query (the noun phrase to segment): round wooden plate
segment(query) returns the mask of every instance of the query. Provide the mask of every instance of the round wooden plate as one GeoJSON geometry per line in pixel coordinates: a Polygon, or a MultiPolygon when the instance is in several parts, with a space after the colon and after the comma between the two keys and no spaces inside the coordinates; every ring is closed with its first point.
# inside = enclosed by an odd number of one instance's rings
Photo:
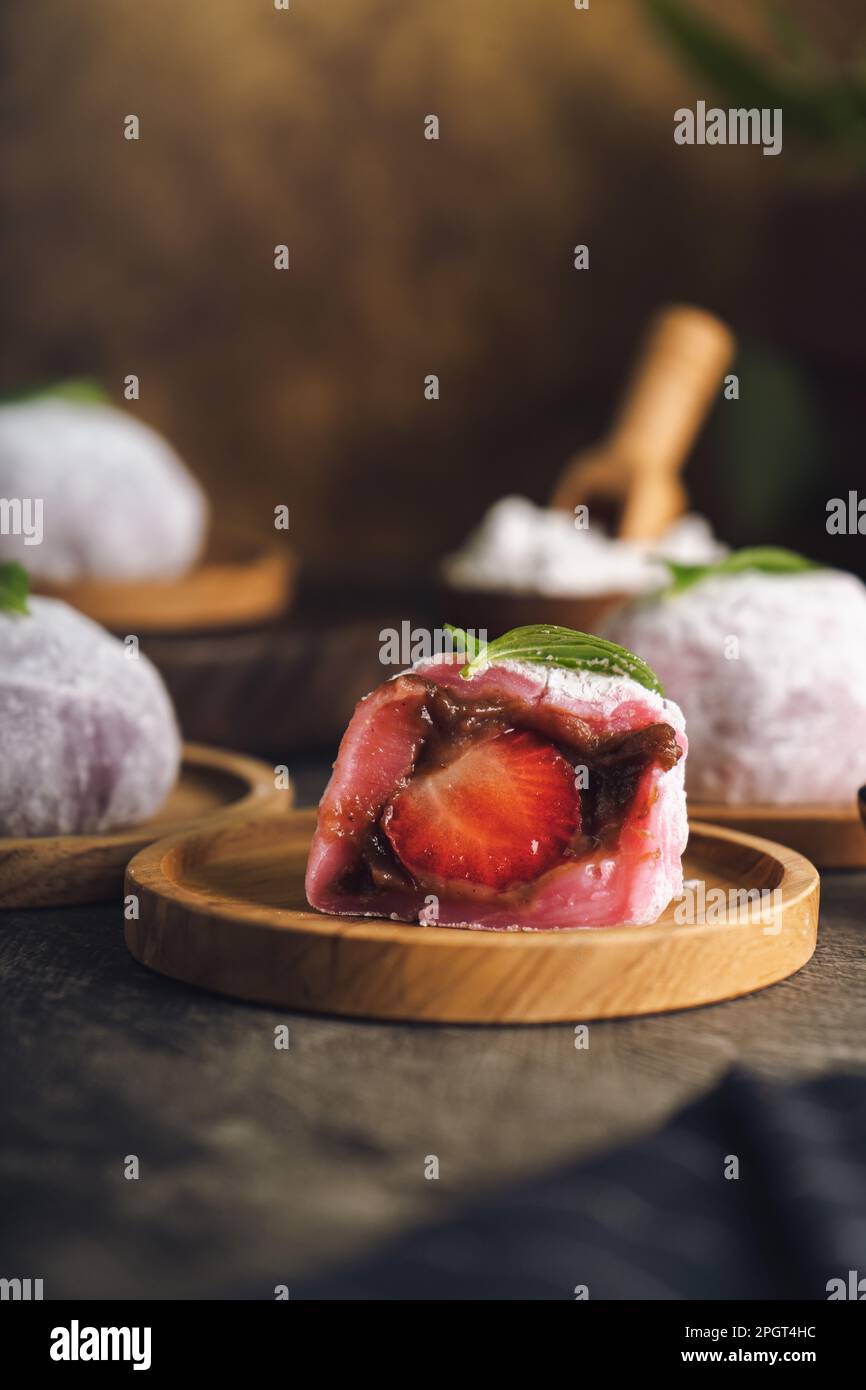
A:
{"type": "Polygon", "coordinates": [[[293,553],[284,547],[263,545],[248,539],[218,533],[213,536],[201,564],[178,579],[129,581],[85,580],[63,586],[34,582],[35,592],[60,598],[112,631],[120,635],[220,628],[225,629],[272,620],[284,614],[291,596],[297,564],[293,553]]]}
{"type": "Polygon", "coordinates": [[[254,759],[228,752],[186,743],[179,779],[163,808],[153,819],[134,827],[104,835],[70,835],[28,838],[0,838],[0,907],[34,907],[95,902],[121,893],[124,871],[129,860],[145,846],[164,836],[215,821],[285,811],[291,806],[291,791],[276,789],[273,768],[254,759]]]}
{"type": "Polygon", "coordinates": [[[820,869],[866,868],[866,831],[861,820],[856,798],[849,804],[736,805],[695,802],[689,802],[689,814],[702,822],[709,822],[784,843],[808,858],[820,869]]]}
{"type": "Polygon", "coordinates": [[[673,902],[656,925],[542,932],[499,932],[404,925],[389,920],[326,917],[307,907],[302,882],[316,812],[299,811],[269,822],[229,824],[167,839],[144,850],[127,866],[126,893],[139,895],[139,917],[125,923],[127,947],[140,962],[175,979],[248,1000],[295,1009],[383,1019],[447,1022],[528,1023],[635,1015],[699,1005],[747,993],[787,977],[807,962],[815,948],[820,880],[812,864],[782,846],[709,825],[692,825],[685,878],[704,881],[705,890],[779,890],[778,910],[768,926],[727,909],[721,922],[679,926],[673,902]]]}

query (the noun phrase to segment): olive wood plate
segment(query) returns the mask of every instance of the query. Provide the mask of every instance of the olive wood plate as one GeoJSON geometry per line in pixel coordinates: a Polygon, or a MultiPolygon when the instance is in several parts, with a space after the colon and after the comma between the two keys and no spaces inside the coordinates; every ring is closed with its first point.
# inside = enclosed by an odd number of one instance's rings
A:
{"type": "Polygon", "coordinates": [[[60,598],[99,623],[120,635],[130,634],[227,629],[274,620],[286,611],[293,591],[297,562],[292,550],[275,544],[268,545],[234,535],[215,533],[200,564],[179,578],[126,581],[91,579],[60,585],[34,581],[34,590],[40,594],[60,598]]]}
{"type": "Polygon", "coordinates": [[[0,838],[0,908],[82,904],[99,901],[121,893],[124,871],[129,860],[145,846],[164,836],[220,820],[285,811],[291,806],[291,790],[276,789],[273,768],[257,760],[226,751],[185,744],[179,779],[160,812],[146,823],[111,833],[22,838],[0,838]]]}
{"type": "Polygon", "coordinates": [[[308,908],[302,882],[316,811],[295,811],[277,819],[215,826],[167,839],[142,851],[127,867],[126,893],[139,895],[139,916],[125,923],[127,945],[138,961],[174,979],[240,998],[286,1008],[361,1017],[432,1022],[527,1023],[637,1015],[704,1004],[741,995],[783,979],[806,964],[815,949],[820,878],[812,865],[789,848],[713,826],[693,824],[684,866],[686,879],[703,880],[707,888],[779,890],[778,907],[769,924],[739,919],[726,900],[723,920],[699,925],[678,925],[673,901],[655,925],[525,932],[414,926],[381,919],[324,916],[308,908]]]}
{"type": "Polygon", "coordinates": [[[850,804],[793,804],[789,805],[755,804],[739,805],[695,802],[689,801],[689,814],[702,822],[706,821],[784,843],[808,858],[820,869],[866,868],[866,832],[862,823],[856,800],[853,796],[850,804]]]}

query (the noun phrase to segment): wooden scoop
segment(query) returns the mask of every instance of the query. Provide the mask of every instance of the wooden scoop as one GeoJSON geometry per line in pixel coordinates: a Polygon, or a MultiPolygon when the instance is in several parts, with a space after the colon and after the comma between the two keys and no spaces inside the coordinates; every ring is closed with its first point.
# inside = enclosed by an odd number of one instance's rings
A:
{"type": "Polygon", "coordinates": [[[678,474],[704,421],[725,370],[733,356],[736,341],[728,328],[709,312],[689,306],[670,306],[659,312],[651,322],[612,431],[605,441],[573,459],[565,468],[551,497],[551,506],[572,512],[577,505],[586,504],[595,518],[602,520],[611,534],[628,540],[655,541],[687,507],[687,496],[678,474]]]}

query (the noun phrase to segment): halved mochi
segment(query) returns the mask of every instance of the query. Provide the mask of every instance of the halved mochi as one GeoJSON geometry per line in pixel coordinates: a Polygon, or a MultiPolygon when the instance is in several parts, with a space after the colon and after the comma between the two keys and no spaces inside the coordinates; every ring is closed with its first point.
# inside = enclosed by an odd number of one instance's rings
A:
{"type": "Polygon", "coordinates": [[[412,670],[386,682],[359,703],[342,741],[331,780],[323,797],[307,868],[306,889],[310,904],[325,912],[469,926],[547,928],[653,922],[682,886],[681,857],[687,837],[683,766],[687,745],[679,707],[630,679],[514,661],[491,664],[468,680],[460,676],[462,658],[419,662],[412,670]]]}

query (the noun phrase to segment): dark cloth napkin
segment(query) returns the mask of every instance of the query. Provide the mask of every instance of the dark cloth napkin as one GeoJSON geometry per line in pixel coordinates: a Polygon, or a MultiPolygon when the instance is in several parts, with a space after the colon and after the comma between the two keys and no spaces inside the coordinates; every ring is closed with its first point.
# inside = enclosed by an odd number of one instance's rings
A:
{"type": "Polygon", "coordinates": [[[735,1070],[711,1093],[672,1119],[663,1129],[604,1157],[569,1165],[480,1200],[443,1224],[399,1237],[370,1259],[291,1292],[293,1297],[357,1299],[575,1299],[577,1286],[585,1286],[591,1299],[828,1299],[828,1280],[866,1278],[866,1076],[836,1075],[796,1085],[772,1085],[735,1070]]]}

